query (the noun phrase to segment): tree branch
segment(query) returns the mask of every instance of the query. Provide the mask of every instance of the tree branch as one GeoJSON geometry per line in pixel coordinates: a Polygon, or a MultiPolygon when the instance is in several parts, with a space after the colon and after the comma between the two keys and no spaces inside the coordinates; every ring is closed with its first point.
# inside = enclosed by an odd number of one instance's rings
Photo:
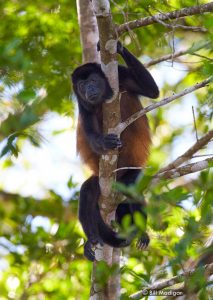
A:
{"type": "Polygon", "coordinates": [[[164,23],[164,26],[173,30],[176,29],[180,29],[188,31],[197,32],[201,32],[205,33],[209,31],[206,28],[197,26],[187,26],[179,24],[173,25],[175,24],[170,24],[164,23]]]}
{"type": "Polygon", "coordinates": [[[179,177],[196,172],[204,170],[208,168],[209,168],[209,164],[213,162],[213,157],[206,159],[198,162],[189,164],[181,167],[170,170],[163,172],[159,173],[153,177],[152,183],[156,183],[160,178],[169,179],[173,179],[179,177]]]}
{"type": "MultiPolygon", "coordinates": [[[[159,180],[161,178],[168,179],[172,179],[183,176],[200,171],[204,170],[208,168],[210,163],[213,162],[213,157],[194,163],[188,164],[184,166],[177,168],[170,169],[167,171],[158,173],[155,175],[153,177],[151,184],[156,184],[159,180]]],[[[141,167],[122,167],[124,168],[119,168],[114,170],[113,172],[116,172],[121,170],[130,169],[144,169],[141,167]]]]}
{"type": "Polygon", "coordinates": [[[184,55],[189,53],[189,49],[185,50],[179,51],[178,52],[165,55],[159,58],[155,59],[152,60],[147,63],[144,63],[144,66],[147,68],[151,66],[167,60],[176,58],[184,55]]]}
{"type": "Polygon", "coordinates": [[[131,124],[139,118],[146,114],[146,113],[151,111],[161,106],[163,106],[177,99],[194,91],[204,87],[211,81],[211,78],[209,78],[195,85],[185,89],[181,92],[177,94],[175,94],[170,97],[163,98],[162,100],[156,103],[152,104],[141,110],[132,115],[132,116],[125,121],[121,123],[116,127],[115,127],[114,131],[116,134],[120,134],[122,132],[131,124]]]}
{"type": "Polygon", "coordinates": [[[213,130],[211,130],[205,135],[201,138],[191,147],[184,153],[173,161],[174,162],[169,163],[166,167],[161,168],[156,175],[157,176],[161,173],[162,173],[171,169],[177,168],[179,166],[191,158],[192,158],[193,154],[194,154],[207,144],[213,137],[213,130]]]}
{"type": "Polygon", "coordinates": [[[179,24],[176,24],[172,23],[168,24],[163,21],[159,18],[159,15],[154,15],[156,16],[152,16],[156,21],[158,23],[164,26],[165,27],[173,30],[178,29],[188,30],[198,32],[198,31],[201,32],[207,32],[207,29],[205,28],[193,26],[187,26],[179,24]]]}
{"type": "Polygon", "coordinates": [[[174,60],[176,58],[182,56],[186,54],[194,55],[198,55],[194,52],[196,52],[205,47],[211,44],[210,43],[208,40],[204,45],[202,45],[194,50],[193,47],[192,47],[186,50],[182,50],[174,53],[168,54],[158,58],[152,60],[147,63],[144,63],[144,66],[147,68],[151,66],[170,59],[174,60]]]}
{"type": "MultiPolygon", "coordinates": [[[[185,272],[166,280],[159,282],[152,284],[154,285],[149,286],[138,292],[131,295],[130,294],[130,299],[140,299],[149,295],[148,291],[158,291],[164,289],[164,288],[172,286],[178,283],[182,282],[186,279],[187,279],[191,276],[196,272],[198,268],[191,270],[185,272]]],[[[212,273],[213,275],[213,263],[209,264],[204,266],[205,271],[204,274],[205,278],[209,277],[212,273]]]]}
{"type": "Polygon", "coordinates": [[[161,14],[157,14],[153,16],[139,19],[133,21],[127,22],[117,27],[117,31],[118,35],[120,35],[127,31],[132,30],[136,28],[147,26],[156,23],[158,23],[158,21],[162,21],[174,19],[178,19],[183,17],[195,15],[200,14],[207,12],[212,12],[213,10],[213,2],[212,2],[205,4],[196,6],[188,7],[178,10],[171,12],[161,14]]]}

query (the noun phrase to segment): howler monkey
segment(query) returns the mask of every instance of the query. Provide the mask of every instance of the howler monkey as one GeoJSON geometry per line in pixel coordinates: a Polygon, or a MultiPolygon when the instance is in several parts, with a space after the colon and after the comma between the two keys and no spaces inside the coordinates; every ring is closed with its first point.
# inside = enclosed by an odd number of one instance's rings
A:
{"type": "MultiPolygon", "coordinates": [[[[72,79],[74,91],[77,97],[79,109],[79,116],[77,132],[77,149],[83,161],[89,166],[93,173],[91,177],[83,183],[80,193],[79,218],[85,233],[88,239],[84,247],[84,254],[89,260],[94,260],[94,255],[93,246],[98,243],[105,243],[113,247],[123,247],[129,245],[132,239],[128,238],[122,238],[108,226],[104,222],[101,216],[98,204],[100,189],[98,181],[99,163],[99,156],[111,149],[119,149],[118,168],[125,167],[144,167],[148,156],[151,140],[149,127],[146,115],[140,118],[125,129],[120,138],[114,134],[103,134],[102,125],[102,104],[108,99],[112,97],[113,92],[104,73],[103,72],[100,65],[95,63],[87,63],[75,69],[72,75],[72,79]]],[[[127,67],[120,65],[118,66],[119,82],[119,89],[121,93],[120,107],[122,122],[136,112],[143,108],[138,97],[140,95],[146,96],[152,98],[157,98],[159,94],[158,88],[152,76],[140,62],[124,47],[118,41],[117,51],[122,57],[126,63],[127,67]]],[[[146,218],[146,214],[142,211],[143,205],[140,201],[134,202],[127,200],[118,205],[116,212],[116,221],[121,224],[123,217],[128,214],[131,216],[131,223],[134,224],[134,213],[138,212],[146,218]]],[[[126,169],[117,172],[117,181],[127,185],[134,183],[140,171],[136,169],[126,169]]],[[[145,232],[138,241],[138,247],[142,248],[148,245],[149,241],[148,235],[145,232]]]]}

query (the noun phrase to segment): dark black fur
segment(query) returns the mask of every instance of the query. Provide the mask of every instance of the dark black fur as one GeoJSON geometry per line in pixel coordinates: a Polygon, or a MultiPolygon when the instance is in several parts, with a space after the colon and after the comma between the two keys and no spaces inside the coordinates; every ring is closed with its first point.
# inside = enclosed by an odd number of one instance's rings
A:
{"type": "MultiPolygon", "coordinates": [[[[100,65],[95,63],[89,63],[77,68],[72,75],[73,88],[77,97],[79,108],[79,115],[86,138],[90,148],[94,155],[99,155],[104,153],[108,150],[122,147],[122,141],[114,134],[103,135],[102,130],[102,103],[112,96],[112,91],[107,79],[101,69],[100,65]]],[[[98,201],[100,194],[100,190],[97,176],[92,176],[82,185],[80,193],[79,218],[88,240],[85,245],[84,250],[85,255],[89,260],[94,260],[94,253],[91,247],[99,242],[101,244],[106,243],[113,247],[123,247],[130,244],[132,237],[122,238],[103,222],[98,205],[98,201]]],[[[158,97],[159,92],[156,83],[150,74],[140,62],[125,48],[118,43],[118,52],[124,59],[128,67],[122,66],[118,66],[120,88],[128,92],[132,98],[141,95],[153,98],[158,97]]],[[[142,210],[144,204],[140,202],[134,203],[127,201],[118,205],[116,212],[117,221],[120,225],[124,216],[128,214],[131,215],[131,223],[134,224],[133,213],[138,212],[146,218],[145,214],[142,210]]],[[[139,173],[139,170],[127,170],[118,174],[117,180],[127,185],[134,184],[139,173]]],[[[141,248],[148,245],[149,239],[145,232],[138,241],[138,247],[141,248]]],[[[127,142],[131,143],[131,140],[127,142]]]]}

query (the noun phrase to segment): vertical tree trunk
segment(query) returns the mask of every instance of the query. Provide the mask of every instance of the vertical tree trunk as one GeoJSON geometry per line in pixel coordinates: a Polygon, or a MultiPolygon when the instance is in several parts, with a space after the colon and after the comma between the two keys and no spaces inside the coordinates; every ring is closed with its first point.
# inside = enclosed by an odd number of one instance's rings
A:
{"type": "MultiPolygon", "coordinates": [[[[105,134],[110,133],[114,133],[114,129],[120,122],[120,113],[119,92],[118,75],[117,50],[117,38],[110,10],[110,5],[108,0],[93,0],[94,9],[97,19],[99,34],[101,54],[101,63],[102,69],[106,75],[112,88],[114,93],[113,98],[106,102],[103,106],[103,130],[105,134]]],[[[111,221],[115,219],[115,210],[117,206],[116,199],[116,194],[111,189],[112,182],[116,179],[113,170],[115,170],[117,166],[118,151],[109,151],[106,155],[102,155],[99,166],[99,182],[101,190],[101,197],[99,203],[104,221],[109,225],[111,225],[111,221]]],[[[96,283],[96,275],[97,263],[94,263],[92,288],[91,293],[91,299],[103,299],[118,300],[120,293],[120,283],[119,268],[120,252],[118,249],[114,249],[106,245],[103,246],[105,247],[96,249],[96,259],[105,261],[110,266],[116,264],[117,266],[116,270],[113,275],[109,278],[105,286],[100,288],[96,283]]]]}
{"type": "MultiPolygon", "coordinates": [[[[104,133],[113,133],[113,128],[119,124],[120,120],[120,113],[118,81],[118,73],[116,56],[117,48],[117,42],[114,27],[111,16],[109,2],[108,0],[103,1],[99,0],[93,1],[93,5],[89,0],[77,0],[78,19],[80,28],[80,34],[83,53],[83,62],[100,62],[100,56],[96,49],[98,40],[100,40],[101,54],[101,62],[102,68],[105,73],[114,92],[113,99],[104,105],[103,106],[103,127],[104,133]],[[98,29],[99,31],[99,38],[98,35],[98,29]]],[[[93,267],[91,287],[91,294],[90,299],[106,299],[115,300],[119,299],[120,289],[119,262],[120,258],[120,250],[104,245],[104,247],[97,247],[95,253],[97,261],[94,262],[93,267]],[[97,284],[97,278],[97,269],[99,260],[105,261],[109,266],[117,264],[117,268],[113,276],[111,276],[105,286],[103,287],[97,284]]],[[[106,155],[102,156],[99,167],[100,167],[100,186],[102,194],[100,201],[100,207],[104,221],[110,225],[112,220],[114,220],[116,206],[115,199],[116,195],[111,190],[111,186],[112,182],[115,178],[112,172],[117,167],[117,151],[111,151],[106,155]]]]}
{"type": "Polygon", "coordinates": [[[76,1],[77,7],[78,19],[80,31],[80,35],[83,54],[83,55],[82,59],[83,63],[92,62],[100,62],[100,56],[98,52],[97,51],[97,43],[99,39],[98,32],[96,17],[94,13],[93,8],[91,1],[85,0],[78,0],[76,1]]]}

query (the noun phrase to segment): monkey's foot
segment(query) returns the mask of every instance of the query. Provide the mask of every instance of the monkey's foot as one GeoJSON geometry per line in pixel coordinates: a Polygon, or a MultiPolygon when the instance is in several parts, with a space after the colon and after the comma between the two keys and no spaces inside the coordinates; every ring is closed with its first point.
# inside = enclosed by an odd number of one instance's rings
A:
{"type": "Polygon", "coordinates": [[[100,244],[102,247],[103,245],[103,241],[100,239],[96,240],[86,241],[86,242],[84,246],[84,255],[88,260],[93,261],[95,260],[95,250],[94,252],[95,245],[100,244]]]}
{"type": "Polygon", "coordinates": [[[136,246],[139,250],[143,250],[146,249],[150,241],[149,237],[147,233],[143,233],[143,234],[138,240],[136,246]]]}
{"type": "Polygon", "coordinates": [[[91,248],[93,248],[92,244],[88,241],[87,241],[84,246],[84,255],[88,260],[93,261],[94,261],[95,257],[95,253],[93,249],[91,248]]]}

